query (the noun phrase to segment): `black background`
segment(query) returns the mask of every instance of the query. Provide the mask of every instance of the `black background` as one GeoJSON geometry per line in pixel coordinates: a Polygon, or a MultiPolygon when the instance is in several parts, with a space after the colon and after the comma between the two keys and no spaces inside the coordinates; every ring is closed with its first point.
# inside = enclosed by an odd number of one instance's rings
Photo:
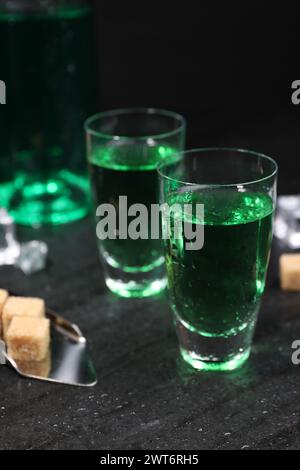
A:
{"type": "Polygon", "coordinates": [[[248,148],[263,152],[276,158],[280,166],[279,192],[299,192],[299,178],[294,177],[300,170],[300,108],[291,103],[291,83],[298,78],[298,62],[299,24],[298,15],[292,4],[284,2],[217,1],[207,2],[199,1],[171,2],[164,0],[159,2],[111,1],[94,0],[96,10],[95,17],[100,75],[100,99],[98,105],[99,110],[130,106],[147,106],[160,107],[178,111],[186,116],[188,123],[187,148],[221,145],[248,148]]]}

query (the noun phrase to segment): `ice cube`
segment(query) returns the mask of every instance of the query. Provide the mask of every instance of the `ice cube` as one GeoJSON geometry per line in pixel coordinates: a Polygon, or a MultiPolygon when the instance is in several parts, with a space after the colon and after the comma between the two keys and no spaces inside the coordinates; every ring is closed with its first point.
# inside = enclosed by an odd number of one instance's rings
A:
{"type": "Polygon", "coordinates": [[[20,244],[17,242],[15,234],[15,226],[14,222],[12,218],[4,208],[0,208],[0,265],[10,265],[14,264],[20,253],[20,244]]]}
{"type": "Polygon", "coordinates": [[[35,240],[23,243],[19,243],[16,237],[16,233],[15,224],[12,218],[5,209],[0,208],[0,265],[13,265],[21,269],[26,274],[30,274],[45,268],[48,251],[47,245],[44,242],[35,240]]]}
{"type": "Polygon", "coordinates": [[[275,221],[274,232],[276,237],[278,238],[290,248],[295,249],[300,248],[300,195],[292,195],[290,196],[282,196],[278,198],[277,207],[277,211],[275,221]]]}
{"type": "Polygon", "coordinates": [[[20,254],[16,261],[16,265],[26,274],[30,274],[41,270],[45,268],[48,251],[47,244],[41,241],[34,240],[26,243],[21,243],[21,247],[20,254]]]}

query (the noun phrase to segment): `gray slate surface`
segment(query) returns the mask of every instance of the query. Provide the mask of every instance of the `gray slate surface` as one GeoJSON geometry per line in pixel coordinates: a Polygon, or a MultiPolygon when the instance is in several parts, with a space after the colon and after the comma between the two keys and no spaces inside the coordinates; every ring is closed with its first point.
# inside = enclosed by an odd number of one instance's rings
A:
{"type": "MultiPolygon", "coordinates": [[[[89,340],[92,355],[97,369],[99,382],[95,388],[82,389],[21,379],[7,367],[0,367],[0,449],[7,449],[194,449],[300,449],[300,368],[291,364],[291,344],[294,339],[300,339],[300,294],[287,294],[279,292],[277,276],[277,259],[278,247],[274,246],[268,285],[258,323],[252,355],[244,367],[232,373],[193,373],[185,369],[178,358],[177,343],[172,324],[172,316],[165,297],[143,300],[125,300],[116,298],[105,290],[96,249],[92,221],[88,219],[75,224],[46,230],[36,235],[49,242],[50,256],[47,271],[27,277],[12,268],[0,268],[0,285],[26,295],[43,296],[50,306],[71,320],[78,323],[89,340]]],[[[33,238],[34,232],[22,229],[22,237],[33,238]]]]}

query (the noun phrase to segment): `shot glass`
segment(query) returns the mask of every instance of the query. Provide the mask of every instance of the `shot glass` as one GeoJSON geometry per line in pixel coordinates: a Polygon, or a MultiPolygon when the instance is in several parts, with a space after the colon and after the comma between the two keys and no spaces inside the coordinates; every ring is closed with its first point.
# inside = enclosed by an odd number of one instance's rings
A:
{"type": "Polygon", "coordinates": [[[153,237],[151,210],[152,204],[158,204],[159,190],[158,177],[156,169],[159,162],[184,149],[186,120],[180,115],[173,112],[162,110],[138,108],[139,109],[123,109],[104,112],[91,117],[85,123],[87,142],[87,155],[90,179],[96,210],[96,229],[99,251],[103,264],[106,284],[111,291],[123,297],[144,297],[156,294],[166,287],[166,278],[162,243],[158,232],[153,237]],[[140,224],[140,230],[132,230],[140,224]],[[139,224],[136,218],[140,214],[139,224]]]}
{"type": "Polygon", "coordinates": [[[179,154],[176,159],[163,161],[158,167],[160,178],[160,200],[169,209],[162,212],[165,254],[168,282],[181,354],[184,360],[196,369],[209,370],[232,370],[240,366],[249,357],[254,330],[264,288],[272,238],[273,217],[276,199],[277,164],[273,159],[252,151],[222,148],[192,150],[179,154]]]}

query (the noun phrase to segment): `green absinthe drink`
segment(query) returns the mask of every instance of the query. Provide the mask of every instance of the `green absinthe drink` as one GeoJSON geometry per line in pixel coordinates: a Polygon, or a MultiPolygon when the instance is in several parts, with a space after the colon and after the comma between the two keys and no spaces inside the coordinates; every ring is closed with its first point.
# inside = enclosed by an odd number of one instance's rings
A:
{"type": "Polygon", "coordinates": [[[91,10],[84,0],[72,0],[68,2],[61,0],[18,0],[13,2],[3,1],[0,5],[0,46],[1,50],[0,71],[0,79],[6,82],[7,97],[5,106],[1,106],[0,123],[1,131],[0,154],[0,205],[6,203],[17,222],[27,224],[51,223],[56,224],[72,221],[84,216],[88,210],[87,195],[88,186],[86,171],[84,134],[82,128],[83,122],[92,110],[94,96],[93,47],[92,37],[91,10]]]}
{"type": "MultiPolygon", "coordinates": [[[[242,364],[248,358],[258,312],[264,288],[272,238],[272,227],[274,204],[276,163],[272,166],[272,160],[260,160],[258,156],[219,149],[222,160],[214,155],[213,151],[186,152],[188,169],[184,171],[184,162],[173,171],[167,171],[162,183],[165,202],[175,208],[169,220],[170,237],[164,241],[166,262],[171,301],[175,316],[181,352],[184,359],[195,368],[210,370],[231,370],[242,364]],[[203,247],[196,250],[190,249],[186,233],[196,233],[200,225],[203,229],[204,237],[203,247]],[[264,182],[255,183],[256,171],[269,175],[264,182]],[[204,214],[200,219],[195,210],[198,203],[204,205],[204,214]],[[190,214],[184,210],[184,204],[190,204],[193,210],[190,214]],[[246,184],[247,167],[250,172],[250,183],[246,184]],[[193,184],[176,182],[176,178],[189,182],[193,184]],[[229,184],[236,179],[238,184],[229,184]],[[225,170],[228,163],[229,171],[225,170]]],[[[163,225],[168,221],[163,216],[163,225]]]]}
{"type": "Polygon", "coordinates": [[[204,224],[204,248],[194,251],[186,249],[187,240],[183,231],[181,238],[176,239],[174,231],[176,220],[176,212],[171,217],[171,238],[166,241],[166,263],[174,309],[182,321],[191,330],[208,337],[225,337],[233,336],[253,325],[265,283],[265,277],[271,244],[273,203],[269,196],[257,193],[225,193],[214,198],[198,193],[191,193],[191,197],[182,196],[172,200],[171,203],[186,204],[188,199],[191,204],[204,204],[205,216],[204,221],[182,219],[184,224],[204,224]]]}
{"type": "MultiPolygon", "coordinates": [[[[151,222],[151,205],[158,202],[158,178],[156,168],[158,163],[175,152],[173,148],[165,145],[161,145],[145,148],[138,144],[98,148],[89,158],[89,169],[96,207],[105,202],[112,203],[116,210],[117,231],[115,239],[98,240],[99,250],[109,265],[129,273],[149,272],[157,267],[161,268],[164,262],[161,239],[151,239],[150,234],[148,238],[144,239],[139,238],[134,240],[130,238],[120,239],[119,234],[119,196],[126,196],[128,208],[135,204],[144,204],[148,210],[148,225],[150,233],[151,222]]],[[[136,217],[128,215],[128,224],[136,217]]],[[[131,297],[136,293],[132,290],[131,297]]]]}

